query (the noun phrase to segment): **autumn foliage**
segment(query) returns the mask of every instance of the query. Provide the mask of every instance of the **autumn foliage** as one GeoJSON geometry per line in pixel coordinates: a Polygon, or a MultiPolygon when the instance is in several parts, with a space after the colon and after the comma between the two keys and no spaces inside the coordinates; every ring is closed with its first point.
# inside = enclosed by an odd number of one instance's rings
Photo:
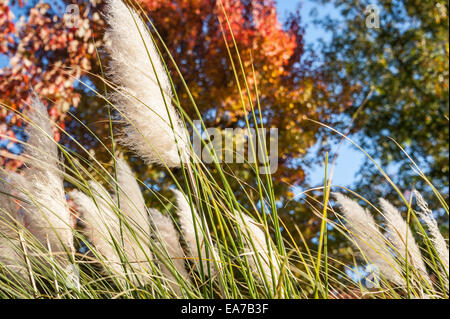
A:
{"type": "MultiPolygon", "coordinates": [[[[279,148],[283,150],[279,160],[278,178],[289,184],[299,184],[305,179],[300,159],[319,137],[317,125],[307,122],[306,118],[328,121],[335,105],[346,105],[342,103],[331,103],[327,96],[326,78],[320,72],[311,68],[311,61],[306,58],[304,50],[303,33],[298,13],[292,14],[284,26],[280,23],[273,0],[180,0],[174,1],[147,0],[138,2],[144,14],[148,14],[163,39],[180,70],[206,122],[219,127],[240,127],[247,111],[259,100],[266,126],[281,127],[279,148]],[[239,95],[238,82],[244,93],[244,99],[239,95]],[[233,63],[238,72],[238,79],[232,70],[233,63]],[[239,51],[240,61],[236,52],[236,45],[239,51]],[[248,92],[244,79],[244,75],[248,85],[248,92]],[[241,63],[245,72],[241,72],[241,63]]],[[[97,0],[87,1],[48,1],[44,3],[5,1],[0,5],[0,51],[10,63],[0,69],[0,96],[3,106],[0,112],[0,138],[2,151],[1,164],[15,170],[21,163],[6,154],[21,152],[14,142],[16,138],[21,139],[21,122],[13,111],[25,109],[29,102],[29,93],[32,88],[45,99],[51,118],[68,131],[77,127],[67,115],[67,111],[79,109],[78,116],[84,121],[96,120],[103,105],[82,83],[90,83],[97,89],[102,87],[102,82],[90,74],[101,74],[100,61],[106,65],[102,47],[105,25],[102,15],[102,2],[97,0]],[[75,27],[67,24],[66,5],[76,2],[80,13],[75,27]],[[18,13],[16,18],[12,12],[12,6],[18,13]]],[[[191,116],[195,116],[195,112],[173,63],[168,63],[183,109],[191,116]]],[[[107,132],[107,125],[97,125],[98,136],[107,132]]],[[[169,55],[162,50],[167,61],[169,55]]],[[[55,129],[56,139],[61,140],[55,129]]]]}

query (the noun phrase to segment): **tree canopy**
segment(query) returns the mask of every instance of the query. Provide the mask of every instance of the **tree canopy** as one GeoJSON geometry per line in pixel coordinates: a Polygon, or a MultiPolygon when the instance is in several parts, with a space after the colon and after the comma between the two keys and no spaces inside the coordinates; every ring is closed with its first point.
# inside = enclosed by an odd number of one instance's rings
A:
{"type": "MultiPolygon", "coordinates": [[[[410,189],[417,180],[410,161],[395,141],[414,159],[425,174],[443,192],[448,196],[449,162],[449,78],[448,1],[390,0],[369,1],[361,0],[324,1],[333,3],[341,13],[339,19],[328,19],[322,22],[332,34],[331,44],[323,46],[324,65],[333,76],[333,82],[339,84],[342,80],[350,81],[352,86],[361,88],[354,97],[355,103],[345,111],[352,117],[362,107],[355,117],[354,132],[359,132],[359,144],[385,167],[393,168],[393,180],[403,188],[410,189]],[[371,27],[372,15],[378,15],[379,27],[371,27]],[[375,11],[368,10],[369,5],[376,5],[375,11]]],[[[383,185],[384,177],[375,171],[373,165],[366,163],[358,173],[360,186],[364,194],[369,194],[374,185],[383,185]]],[[[387,195],[388,190],[384,189],[376,196],[387,195]]]]}
{"type": "MultiPolygon", "coordinates": [[[[224,128],[241,126],[252,102],[255,106],[257,92],[266,127],[281,127],[279,142],[279,168],[275,177],[283,183],[283,194],[292,185],[300,185],[305,181],[304,169],[309,163],[304,159],[307,149],[314,145],[320,137],[320,126],[305,120],[309,118],[329,123],[334,119],[331,115],[342,110],[348,103],[349,94],[340,96],[342,103],[330,102],[327,75],[311,66],[312,60],[305,52],[302,27],[299,12],[293,12],[284,24],[278,19],[274,1],[270,0],[248,1],[183,0],[171,1],[146,0],[138,2],[144,13],[148,14],[183,76],[207,125],[224,128]],[[245,90],[244,77],[249,87],[249,99],[242,101],[237,83],[245,90]],[[232,68],[233,61],[238,71],[238,82],[232,68]],[[242,60],[244,72],[240,72],[238,58],[242,60]],[[239,57],[234,48],[234,44],[239,49],[239,57]]],[[[21,123],[12,112],[26,107],[31,87],[46,99],[50,115],[70,133],[82,129],[80,122],[71,120],[68,113],[69,109],[99,137],[109,137],[109,128],[103,100],[85,86],[90,85],[96,90],[102,91],[103,84],[94,74],[100,74],[107,65],[107,61],[102,50],[103,32],[106,27],[102,15],[102,1],[26,1],[22,3],[7,1],[2,4],[1,34],[2,52],[9,58],[9,64],[0,70],[0,95],[3,103],[10,106],[11,110],[1,109],[1,121],[10,124],[1,126],[1,135],[14,138],[21,123]],[[66,25],[64,18],[65,7],[72,2],[78,4],[80,15],[76,26],[66,25]],[[10,10],[11,5],[19,6],[20,10],[10,10]],[[14,18],[12,11],[18,12],[18,17],[14,18]]],[[[167,62],[184,111],[192,117],[196,117],[192,104],[173,63],[167,62]]],[[[99,152],[100,160],[109,161],[95,139],[82,135],[80,141],[89,148],[99,152]]],[[[2,164],[14,169],[21,165],[13,160],[2,158],[2,164]]],[[[162,50],[164,57],[169,61],[168,53],[162,50]]],[[[3,149],[13,144],[4,143],[3,149]]]]}

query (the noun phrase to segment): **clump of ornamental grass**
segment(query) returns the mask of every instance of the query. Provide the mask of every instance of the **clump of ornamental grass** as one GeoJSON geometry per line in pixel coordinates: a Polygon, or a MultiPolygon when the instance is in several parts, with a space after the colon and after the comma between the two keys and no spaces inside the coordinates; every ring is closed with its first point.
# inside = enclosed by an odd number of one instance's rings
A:
{"type": "MultiPolygon", "coordinates": [[[[17,173],[0,171],[0,297],[29,298],[344,298],[448,297],[448,248],[436,222],[423,199],[416,193],[420,212],[416,215],[407,200],[408,217],[421,217],[428,230],[419,227],[419,237],[410,226],[412,218],[405,219],[394,206],[383,200],[377,216],[342,194],[336,193],[335,198],[343,214],[329,206],[328,199],[311,205],[311,212],[324,219],[318,242],[326,243],[328,227],[341,231],[359,252],[354,254],[355,264],[347,264],[329,251],[326,244],[317,246],[307,241],[300,230],[292,234],[279,216],[271,175],[259,175],[258,163],[245,163],[257,183],[255,187],[231,174],[219,162],[216,152],[211,152],[212,164],[218,175],[211,174],[208,166],[195,158],[186,130],[193,121],[183,112],[163,60],[152,36],[160,37],[154,28],[150,33],[151,20],[143,21],[134,7],[119,0],[107,0],[105,10],[107,24],[105,48],[110,60],[104,82],[109,94],[96,93],[118,114],[118,122],[110,116],[111,136],[95,137],[111,156],[108,163],[99,162],[94,153],[80,146],[75,137],[55,126],[81,148],[82,155],[53,141],[52,124],[42,103],[35,97],[28,113],[20,114],[27,123],[28,138],[23,158],[26,166],[17,173]],[[157,189],[146,176],[136,176],[129,164],[133,157],[125,156],[127,149],[143,160],[149,170],[159,166],[172,185],[170,189],[157,189]],[[377,285],[364,285],[354,277],[359,265],[370,265],[372,279],[377,285]],[[102,141],[102,137],[113,141],[111,150],[102,141]],[[236,198],[238,190],[249,198],[236,198]],[[338,219],[331,219],[328,211],[334,212],[338,219]]],[[[236,78],[245,71],[232,64],[236,78]]],[[[210,142],[209,136],[200,136],[203,146],[210,142]]],[[[325,185],[324,195],[335,185],[325,185]]],[[[199,111],[192,98],[192,108],[199,111]]],[[[448,215],[448,205],[442,208],[448,215]]],[[[239,88],[239,95],[247,94],[239,88]]],[[[392,188],[403,196],[396,186],[392,188]]]]}
{"type": "Polygon", "coordinates": [[[336,200],[340,207],[346,224],[345,228],[349,233],[354,244],[367,264],[371,266],[373,281],[380,285],[386,285],[396,289],[400,293],[406,293],[425,298],[431,295],[438,296],[446,295],[448,288],[448,273],[444,273],[448,266],[448,260],[442,248],[447,246],[438,228],[435,220],[426,206],[420,193],[414,191],[418,203],[422,211],[421,215],[426,221],[432,235],[429,237],[425,234],[423,238],[430,249],[431,258],[439,260],[438,267],[429,259],[425,259],[421,249],[415,238],[414,233],[398,209],[386,200],[382,198],[379,199],[381,208],[379,212],[384,220],[384,234],[369,211],[361,207],[358,203],[339,193],[335,193],[336,200]],[[432,269],[437,280],[432,280],[429,274],[428,268],[432,269]]]}
{"type": "Polygon", "coordinates": [[[237,223],[241,229],[244,239],[244,254],[248,254],[249,265],[252,271],[256,274],[256,278],[261,282],[267,281],[270,284],[277,283],[280,276],[280,261],[277,259],[274,247],[268,247],[268,245],[272,245],[271,242],[268,243],[264,229],[264,226],[258,223],[249,216],[243,213],[242,216],[236,216],[237,223]]]}
{"type": "Polygon", "coordinates": [[[405,286],[405,281],[401,274],[401,268],[390,251],[387,240],[380,230],[372,215],[365,209],[361,207],[358,203],[339,193],[335,193],[336,202],[341,206],[342,213],[347,224],[347,228],[353,238],[355,246],[362,254],[362,258],[367,260],[367,263],[371,264],[377,268],[382,276],[396,285],[405,286]]]}
{"type": "Polygon", "coordinates": [[[31,286],[32,290],[36,293],[36,283],[39,279],[33,275],[33,271],[51,271],[53,275],[66,277],[73,271],[69,264],[73,258],[73,234],[72,230],[73,222],[66,200],[63,184],[63,173],[58,152],[58,146],[53,139],[53,132],[48,114],[46,109],[37,96],[33,96],[29,110],[25,115],[29,123],[25,131],[29,137],[22,156],[25,165],[20,174],[14,173],[1,172],[0,196],[1,208],[0,218],[1,222],[1,259],[5,261],[6,269],[17,269],[20,276],[31,286]]]}

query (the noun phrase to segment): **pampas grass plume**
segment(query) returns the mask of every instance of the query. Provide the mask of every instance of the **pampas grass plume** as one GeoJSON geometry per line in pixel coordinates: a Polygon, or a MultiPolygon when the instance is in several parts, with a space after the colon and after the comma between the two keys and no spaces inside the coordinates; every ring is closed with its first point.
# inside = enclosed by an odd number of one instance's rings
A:
{"type": "Polygon", "coordinates": [[[118,194],[115,194],[114,199],[115,203],[122,213],[121,217],[125,221],[123,229],[124,243],[124,249],[128,258],[132,260],[134,269],[140,268],[139,272],[144,273],[152,268],[148,261],[151,256],[151,252],[149,247],[150,233],[150,223],[143,195],[136,179],[130,167],[120,156],[117,160],[117,178],[118,194]]]}
{"type": "Polygon", "coordinates": [[[177,112],[173,106],[171,100],[172,94],[170,82],[157,50],[145,25],[133,9],[129,8],[120,0],[108,0],[106,8],[106,20],[110,27],[106,32],[106,48],[111,58],[109,73],[112,79],[120,88],[112,97],[113,100],[121,115],[122,119],[126,124],[120,142],[134,151],[148,163],[154,163],[165,164],[169,167],[180,167],[180,159],[177,144],[181,154],[181,161],[185,161],[187,152],[186,135],[177,112]]]}
{"type": "MultiPolygon", "coordinates": [[[[211,248],[212,243],[210,239],[210,233],[206,222],[204,223],[205,227],[204,228],[200,217],[194,208],[192,210],[184,194],[178,190],[173,189],[177,202],[177,213],[183,237],[188,247],[189,253],[189,257],[191,257],[195,260],[198,267],[200,269],[199,261],[201,263],[205,274],[208,274],[208,262],[213,275],[217,271],[214,260],[219,261],[218,254],[213,246],[211,248]],[[208,246],[205,242],[205,238],[210,243],[208,246]],[[200,247],[200,253],[198,248],[198,247],[200,247]]],[[[219,264],[219,270],[221,268],[219,264]]]]}
{"type": "Polygon", "coordinates": [[[73,201],[80,215],[85,228],[86,235],[99,254],[103,256],[102,260],[107,264],[107,268],[111,270],[122,279],[125,277],[119,254],[112,241],[114,239],[119,240],[119,221],[111,207],[112,200],[106,190],[100,185],[93,182],[89,182],[90,190],[92,195],[89,196],[78,190],[72,190],[69,194],[73,201]],[[107,202],[109,198],[110,203],[107,202]]]}
{"type": "Polygon", "coordinates": [[[416,197],[417,203],[421,211],[418,212],[419,215],[425,223],[431,235],[431,240],[439,257],[444,265],[447,275],[449,272],[449,249],[447,244],[439,229],[438,225],[435,219],[431,210],[429,209],[427,204],[419,192],[415,189],[414,193],[416,197]]]}
{"type": "Polygon", "coordinates": [[[179,235],[175,228],[173,223],[169,216],[164,215],[156,209],[149,209],[151,220],[155,228],[155,233],[158,243],[160,249],[159,253],[160,265],[161,271],[165,277],[169,279],[169,283],[173,291],[180,297],[182,296],[181,290],[176,278],[167,265],[167,263],[172,263],[178,274],[187,280],[189,278],[184,264],[185,256],[179,240],[179,235]]]}
{"type": "MultiPolygon", "coordinates": [[[[268,243],[264,232],[261,225],[257,224],[251,217],[243,213],[242,214],[242,218],[237,215],[237,223],[241,229],[245,237],[244,241],[245,253],[251,256],[248,260],[250,267],[255,274],[265,274],[269,284],[273,282],[277,283],[280,275],[279,261],[276,255],[275,249],[268,250],[268,243]],[[259,256],[261,263],[259,263],[256,254],[259,256]],[[274,279],[272,275],[272,269],[275,276],[274,279]],[[258,264],[262,265],[260,270],[258,264]]],[[[264,282],[264,281],[261,275],[256,275],[260,282],[264,282]]]]}
{"type": "Polygon", "coordinates": [[[57,143],[53,140],[53,133],[46,107],[34,96],[31,103],[31,107],[27,114],[29,118],[29,123],[25,129],[28,139],[23,155],[29,166],[22,171],[24,177],[21,181],[15,177],[16,182],[21,188],[22,195],[29,203],[22,202],[21,206],[24,211],[24,221],[30,233],[36,237],[44,247],[50,246],[53,253],[64,259],[66,251],[73,251],[72,219],[66,201],[63,183],[63,174],[59,160],[57,143]]]}
{"type": "Polygon", "coordinates": [[[385,242],[385,238],[380,231],[372,215],[357,203],[349,198],[339,193],[334,193],[334,197],[341,208],[346,221],[347,227],[354,240],[356,245],[368,262],[376,266],[379,271],[385,278],[394,283],[401,286],[405,286],[405,282],[400,273],[400,267],[391,254],[388,247],[385,242]]]}
{"type": "Polygon", "coordinates": [[[426,267],[421,254],[420,249],[415,240],[411,230],[399,211],[390,203],[386,199],[381,198],[379,199],[382,210],[387,223],[386,227],[387,235],[389,239],[400,255],[400,257],[404,259],[408,258],[409,263],[416,269],[419,271],[420,276],[429,283],[432,283],[427,273],[426,267]]]}
{"type": "Polygon", "coordinates": [[[12,196],[17,197],[17,191],[11,183],[14,181],[16,185],[18,180],[23,180],[22,176],[15,173],[6,173],[0,170],[0,263],[10,271],[15,274],[19,274],[22,278],[27,279],[25,261],[23,251],[21,251],[21,246],[19,234],[20,230],[23,226],[23,221],[17,209],[12,196]]]}

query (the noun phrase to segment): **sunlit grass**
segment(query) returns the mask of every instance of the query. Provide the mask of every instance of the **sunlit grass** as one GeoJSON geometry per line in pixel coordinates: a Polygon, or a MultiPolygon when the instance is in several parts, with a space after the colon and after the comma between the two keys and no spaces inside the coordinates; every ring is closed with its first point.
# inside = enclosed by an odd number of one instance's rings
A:
{"type": "MultiPolygon", "coordinates": [[[[347,296],[357,298],[448,298],[448,273],[427,232],[414,211],[411,201],[376,161],[345,134],[323,124],[313,121],[353,144],[371,161],[402,200],[408,213],[407,222],[416,225],[425,250],[424,259],[432,279],[431,286],[398,250],[387,239],[382,238],[401,267],[398,271],[407,283],[406,287],[395,286],[381,275],[375,278],[376,287],[369,288],[362,280],[369,277],[370,270],[361,275],[360,270],[371,262],[362,250],[354,249],[353,264],[344,263],[328,249],[328,227],[332,228],[343,234],[351,247],[355,236],[347,226],[347,221],[332,201],[331,192],[344,191],[364,202],[376,212],[382,214],[377,205],[366,200],[363,194],[357,194],[333,184],[328,160],[324,162],[325,179],[323,188],[302,191],[312,217],[322,221],[317,245],[305,239],[299,227],[295,227],[298,233],[291,233],[280,216],[271,174],[261,174],[259,164],[246,161],[240,169],[247,170],[255,186],[239,178],[227,164],[221,163],[215,149],[211,149],[212,164],[202,163],[193,151],[192,140],[189,146],[192,152],[189,162],[183,162],[178,173],[163,164],[162,168],[173,187],[181,191],[188,202],[193,219],[196,211],[200,218],[199,223],[194,223],[197,253],[189,252],[185,238],[179,239],[186,255],[172,259],[165,244],[157,234],[157,225],[150,225],[151,233],[147,233],[124,213],[121,202],[132,198],[134,194],[125,194],[125,198],[114,200],[106,194],[96,194],[95,185],[100,185],[115,195],[123,189],[117,178],[117,162],[121,149],[115,142],[115,130],[124,123],[116,123],[113,114],[120,113],[121,117],[127,119],[110,98],[112,92],[125,94],[143,107],[152,108],[130,92],[124,93],[102,73],[93,75],[104,82],[104,88],[97,90],[80,80],[85,87],[104,100],[109,119],[110,137],[98,137],[72,113],[72,121],[79,121],[84,130],[110,155],[110,161],[105,163],[96,158],[95,154],[81,145],[76,136],[53,124],[82,151],[76,152],[58,143],[62,158],[58,159],[64,175],[66,190],[77,189],[93,199],[98,209],[104,201],[119,222],[119,236],[112,231],[104,235],[104,240],[119,258],[118,264],[105,257],[91,241],[83,226],[83,216],[78,216],[76,207],[72,207],[79,223],[73,227],[75,251],[67,247],[65,256],[55,256],[50,247],[36,240],[23,225],[11,222],[6,207],[0,207],[0,230],[8,229],[17,236],[12,239],[0,233],[1,248],[15,253],[23,259],[20,270],[0,264],[0,298],[343,298],[347,296]],[[150,251],[140,263],[146,263],[147,268],[138,267],[126,252],[123,233],[128,234],[132,247],[142,252],[150,251]],[[261,230],[265,242],[248,232],[253,227],[245,216],[250,216],[261,230]],[[174,267],[177,259],[182,259],[189,276],[184,276],[174,267]],[[162,264],[171,272],[171,279],[162,270],[162,264]],[[238,198],[236,184],[244,197],[238,198]],[[112,142],[110,147],[103,141],[107,138],[112,142]],[[194,259],[196,254],[204,262],[194,259]]],[[[225,12],[221,25],[223,33],[231,32],[232,44],[224,37],[245,117],[245,129],[256,128],[257,141],[264,141],[260,101],[253,102],[252,92],[258,92],[256,80],[254,88],[249,86],[240,55],[225,12]]],[[[155,190],[146,183],[146,176],[138,176],[137,180],[143,192],[148,193],[164,215],[170,217],[178,233],[182,231],[176,211],[177,203],[174,196],[166,190],[155,190]]],[[[167,109],[171,103],[180,112],[183,126],[201,139],[203,148],[211,142],[210,137],[200,132],[181,104],[173,82],[169,76],[174,95],[171,101],[164,101],[167,109]]],[[[198,121],[203,119],[188,86],[164,43],[162,48],[169,56],[163,67],[168,70],[166,62],[173,64],[195,111],[198,121]]],[[[433,184],[411,159],[412,164],[426,184],[432,189],[444,212],[448,217],[448,205],[433,184]]],[[[27,198],[14,198],[17,205],[23,200],[31,201],[39,208],[43,201],[28,194],[27,198]]],[[[149,18],[144,14],[150,32],[163,42],[149,18]]],[[[249,151],[257,158],[257,148],[249,138],[249,151]]],[[[16,112],[29,125],[33,125],[25,114],[16,112]]],[[[267,145],[264,145],[265,157],[269,158],[267,145]]],[[[143,136],[151,149],[153,144],[143,136]]],[[[201,121],[202,128],[206,129],[205,123],[201,121]]],[[[3,103],[4,108],[14,111],[3,103]]],[[[10,193],[2,195],[16,196],[10,193]]]]}

